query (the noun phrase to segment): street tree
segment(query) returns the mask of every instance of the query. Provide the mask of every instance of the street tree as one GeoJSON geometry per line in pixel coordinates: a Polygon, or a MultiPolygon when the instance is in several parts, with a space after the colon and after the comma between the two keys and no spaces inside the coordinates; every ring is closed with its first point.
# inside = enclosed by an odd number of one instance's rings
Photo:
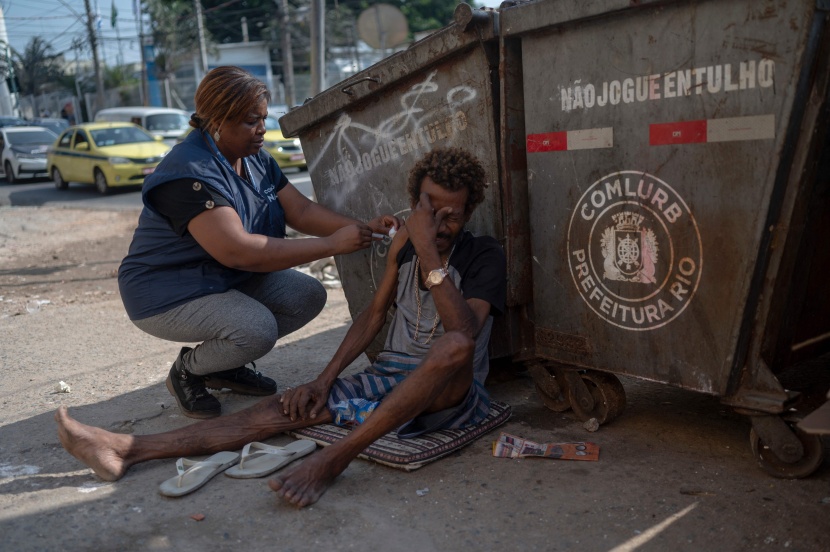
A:
{"type": "MultiPolygon", "coordinates": [[[[344,43],[350,40],[349,19],[355,21],[361,12],[375,4],[386,3],[399,8],[407,18],[410,29],[413,33],[442,27],[450,23],[458,2],[445,0],[326,0],[326,37],[337,43],[344,43]],[[330,23],[334,27],[329,31],[330,23]]],[[[274,27],[280,2],[273,0],[202,0],[206,28],[217,44],[242,42],[242,18],[246,20],[250,40],[272,40],[271,32],[274,27]]],[[[289,14],[298,36],[305,30],[307,43],[308,21],[310,14],[310,0],[289,0],[289,14]]],[[[169,3],[177,0],[150,0],[169,3]]],[[[302,45],[298,44],[297,52],[303,52],[302,45]]]]}
{"type": "Polygon", "coordinates": [[[64,87],[60,84],[62,73],[60,55],[55,53],[50,43],[39,36],[33,36],[22,53],[12,48],[12,60],[16,77],[20,88],[19,92],[25,95],[34,95],[54,91],[64,87]]]}
{"type": "MultiPolygon", "coordinates": [[[[242,41],[245,27],[249,41],[266,41],[272,54],[274,74],[283,74],[282,52],[285,42],[284,31],[289,34],[292,68],[299,73],[307,73],[310,69],[310,0],[287,0],[287,26],[281,19],[284,0],[201,0],[206,42],[209,51],[215,49],[216,44],[237,43],[242,41]]],[[[194,0],[143,0],[143,12],[149,15],[152,36],[156,51],[155,64],[161,78],[173,77],[176,70],[199,55],[199,41],[194,0]]],[[[450,23],[458,2],[445,0],[326,0],[325,15],[325,31],[327,47],[354,47],[357,39],[356,21],[361,12],[375,4],[384,2],[399,8],[407,18],[411,34],[440,28],[450,23]]]]}
{"type": "MultiPolygon", "coordinates": [[[[198,30],[193,0],[143,0],[143,11],[149,15],[151,33],[156,54],[154,61],[160,78],[172,78],[176,70],[184,63],[188,63],[199,51],[199,43],[198,30]]],[[[206,31],[206,42],[210,42],[210,33],[206,31]]]]}
{"type": "MultiPolygon", "coordinates": [[[[327,0],[326,12],[337,9],[345,8],[352,12],[355,19],[365,10],[376,4],[388,4],[399,9],[406,18],[410,33],[415,33],[438,29],[445,26],[451,22],[455,8],[459,2],[443,0],[327,0]]],[[[470,4],[475,6],[475,2],[470,1],[470,4]]]]}
{"type": "MultiPolygon", "coordinates": [[[[354,44],[356,39],[356,21],[362,11],[377,3],[387,3],[399,8],[407,18],[411,33],[441,28],[451,22],[457,2],[442,0],[326,0],[325,17],[326,41],[329,46],[349,46],[354,44]]],[[[242,19],[245,18],[250,40],[262,40],[268,43],[272,50],[280,51],[282,40],[279,13],[281,2],[277,0],[202,0],[206,30],[217,44],[241,42],[243,38],[242,19]]],[[[288,0],[291,41],[295,67],[300,73],[309,69],[310,44],[310,0],[288,0]]],[[[172,0],[150,0],[155,2],[172,0]]]]}
{"type": "Polygon", "coordinates": [[[459,2],[455,2],[443,0],[380,0],[369,2],[362,2],[366,7],[383,2],[398,8],[406,18],[411,33],[434,30],[444,27],[452,21],[454,10],[459,2]]]}
{"type": "Polygon", "coordinates": [[[121,66],[105,67],[104,76],[105,87],[108,89],[139,85],[139,78],[125,66],[121,66]]]}
{"type": "MultiPolygon", "coordinates": [[[[243,17],[246,22],[249,39],[253,41],[268,40],[271,26],[277,16],[279,3],[272,0],[202,0],[205,28],[217,44],[243,42],[243,17]]],[[[290,9],[295,12],[297,5],[307,5],[307,0],[289,0],[290,9]]]]}

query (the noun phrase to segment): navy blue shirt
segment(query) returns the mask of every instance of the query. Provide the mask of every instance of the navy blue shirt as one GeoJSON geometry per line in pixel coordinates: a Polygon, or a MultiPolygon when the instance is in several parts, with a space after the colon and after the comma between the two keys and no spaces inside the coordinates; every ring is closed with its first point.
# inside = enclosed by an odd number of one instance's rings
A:
{"type": "Polygon", "coordinates": [[[241,177],[212,153],[199,130],[193,130],[182,143],[174,147],[145,181],[142,191],[144,205],[128,254],[121,263],[118,279],[121,297],[130,319],[137,320],[156,315],[197,298],[229,290],[250,278],[252,273],[226,267],[211,257],[186,230],[189,220],[203,210],[226,204],[238,213],[246,232],[279,238],[285,237],[285,214],[277,194],[288,182],[272,157],[265,150],[244,159],[250,168],[251,182],[241,177]],[[185,198],[180,204],[171,206],[166,203],[172,197],[185,198]]]}

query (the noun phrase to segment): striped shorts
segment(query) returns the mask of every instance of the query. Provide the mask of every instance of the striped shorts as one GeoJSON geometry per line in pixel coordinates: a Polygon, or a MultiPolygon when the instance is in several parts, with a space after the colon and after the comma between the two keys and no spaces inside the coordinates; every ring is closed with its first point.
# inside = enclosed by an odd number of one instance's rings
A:
{"type": "MultiPolygon", "coordinates": [[[[387,395],[419,365],[421,359],[398,353],[382,352],[374,363],[363,372],[338,378],[332,386],[327,403],[327,407],[334,417],[336,413],[335,405],[342,401],[358,398],[379,402],[387,395]]],[[[490,404],[489,395],[480,381],[474,380],[466,397],[459,405],[442,411],[420,415],[401,426],[397,431],[399,438],[410,438],[432,431],[443,429],[459,429],[478,424],[486,418],[489,413],[490,404]]]]}

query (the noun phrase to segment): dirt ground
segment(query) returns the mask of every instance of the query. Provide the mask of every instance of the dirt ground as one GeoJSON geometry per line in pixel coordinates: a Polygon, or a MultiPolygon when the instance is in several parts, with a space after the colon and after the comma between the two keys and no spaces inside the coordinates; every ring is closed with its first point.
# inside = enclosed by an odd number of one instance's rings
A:
{"type": "MultiPolygon", "coordinates": [[[[386,551],[526,550],[643,551],[757,550],[830,551],[830,446],[824,441],[825,463],[807,480],[783,480],[770,477],[758,467],[749,449],[749,422],[710,397],[659,384],[624,379],[628,403],[622,417],[592,433],[572,413],[546,410],[526,373],[490,384],[492,397],[512,405],[513,417],[501,428],[441,460],[410,473],[356,459],[319,503],[302,511],[279,503],[263,479],[235,480],[219,475],[197,492],[179,499],[164,498],[157,491],[159,483],[176,474],[173,460],[156,460],[135,467],[118,483],[103,482],[61,448],[52,415],[64,403],[78,420],[119,432],[149,434],[192,423],[178,412],[163,382],[181,344],[160,341],[138,331],[126,318],[117,290],[115,271],[128,246],[138,212],[0,207],[0,506],[0,551],[45,550],[348,550],[369,547],[386,551]],[[541,442],[592,441],[601,448],[599,462],[493,458],[490,447],[500,430],[541,442]],[[55,392],[61,380],[71,388],[69,393],[55,392]]],[[[350,320],[342,290],[330,288],[327,308],[311,325],[285,339],[256,366],[283,386],[300,384],[314,376],[333,353],[350,320]]],[[[256,399],[220,393],[223,410],[229,413],[253,404],[256,399]]],[[[273,444],[289,443],[287,435],[268,440],[273,444]]]]}

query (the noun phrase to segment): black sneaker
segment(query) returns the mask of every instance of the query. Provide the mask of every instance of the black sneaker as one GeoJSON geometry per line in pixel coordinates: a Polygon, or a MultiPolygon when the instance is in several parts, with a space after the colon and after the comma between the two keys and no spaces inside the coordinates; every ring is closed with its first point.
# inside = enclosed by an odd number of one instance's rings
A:
{"type": "Polygon", "coordinates": [[[205,389],[204,377],[192,373],[185,369],[183,363],[183,355],[191,349],[187,347],[183,347],[180,352],[170,371],[166,381],[166,386],[178,403],[183,414],[188,417],[200,419],[218,417],[221,413],[221,403],[205,389]]]}
{"type": "Polygon", "coordinates": [[[241,394],[261,396],[276,394],[277,384],[273,379],[269,378],[254,370],[256,365],[251,363],[254,369],[247,368],[246,366],[213,373],[204,376],[206,388],[215,389],[219,389],[226,388],[241,394]]]}

